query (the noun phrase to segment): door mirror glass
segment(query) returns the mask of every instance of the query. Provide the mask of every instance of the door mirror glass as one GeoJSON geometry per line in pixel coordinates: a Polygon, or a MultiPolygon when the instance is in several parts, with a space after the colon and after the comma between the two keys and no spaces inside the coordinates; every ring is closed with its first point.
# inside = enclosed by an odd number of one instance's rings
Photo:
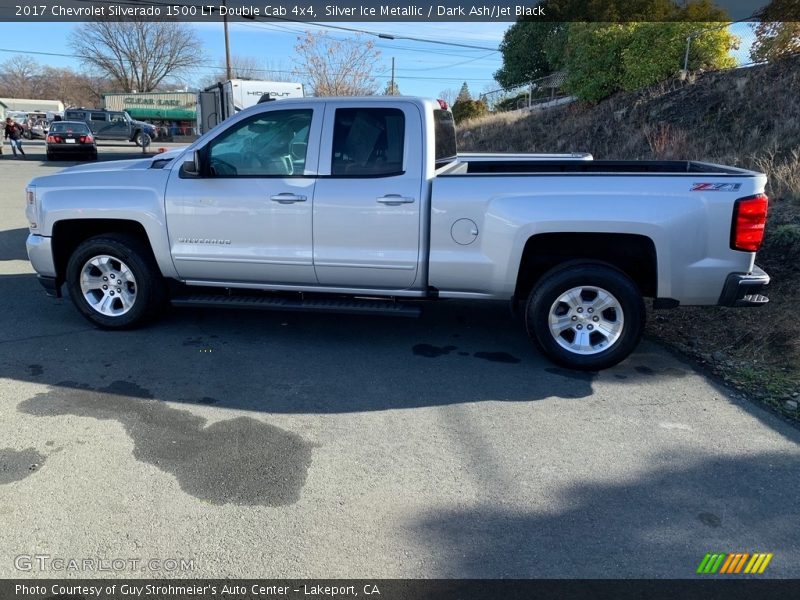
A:
{"type": "Polygon", "coordinates": [[[185,160],[182,166],[182,170],[184,174],[198,176],[200,175],[201,166],[200,159],[200,152],[197,150],[193,152],[191,159],[185,160]]]}

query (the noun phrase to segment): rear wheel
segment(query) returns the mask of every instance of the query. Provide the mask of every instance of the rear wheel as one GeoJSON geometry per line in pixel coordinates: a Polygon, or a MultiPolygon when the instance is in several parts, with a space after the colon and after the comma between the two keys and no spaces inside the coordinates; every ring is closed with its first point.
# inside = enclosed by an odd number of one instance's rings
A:
{"type": "Polygon", "coordinates": [[[66,283],[71,299],[81,314],[91,322],[100,327],[110,329],[130,328],[152,318],[164,304],[165,294],[164,282],[148,248],[135,236],[123,234],[111,234],[88,239],[79,245],[70,258],[67,266],[66,283]]]}
{"type": "Polygon", "coordinates": [[[529,296],[525,316],[526,329],[552,361],[567,367],[580,370],[598,370],[612,366],[623,360],[634,350],[642,335],[645,319],[645,309],[641,294],[634,282],[622,272],[609,266],[589,263],[572,265],[554,270],[545,275],[529,296]]]}

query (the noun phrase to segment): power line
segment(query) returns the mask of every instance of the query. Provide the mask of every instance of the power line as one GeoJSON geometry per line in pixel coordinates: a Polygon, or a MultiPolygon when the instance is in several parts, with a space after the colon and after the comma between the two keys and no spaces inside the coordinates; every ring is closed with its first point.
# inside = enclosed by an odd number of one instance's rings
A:
{"type": "MultiPolygon", "coordinates": [[[[493,52],[500,52],[499,48],[445,41],[391,33],[374,31],[309,21],[302,21],[285,17],[271,17],[275,20],[279,21],[323,28],[353,32],[392,40],[396,39],[470,49],[481,50],[493,52]]],[[[163,7],[170,6],[170,2],[159,2],[155,0],[146,1],[142,0],[76,0],[81,2],[107,4],[126,4],[138,6],[150,6],[163,7]]],[[[248,20],[257,20],[264,17],[253,17],[248,20]]],[[[193,4],[181,4],[181,6],[197,6],[193,4]]]]}
{"type": "MultiPolygon", "coordinates": [[[[0,52],[17,54],[21,54],[62,57],[71,58],[86,59],[91,58],[83,55],[49,52],[0,48],[0,52]]],[[[251,71],[299,76],[307,76],[311,74],[309,71],[297,70],[268,69],[252,68],[251,71]]],[[[431,77],[409,76],[396,76],[396,79],[441,81],[463,81],[463,78],[453,77],[431,77]]],[[[225,68],[217,64],[205,63],[201,63],[196,67],[192,67],[192,70],[201,70],[207,72],[219,72],[225,68]]],[[[493,79],[487,79],[469,78],[473,81],[493,81],[493,79]]],[[[125,59],[117,59],[127,63],[132,63],[132,61],[125,59]]]]}

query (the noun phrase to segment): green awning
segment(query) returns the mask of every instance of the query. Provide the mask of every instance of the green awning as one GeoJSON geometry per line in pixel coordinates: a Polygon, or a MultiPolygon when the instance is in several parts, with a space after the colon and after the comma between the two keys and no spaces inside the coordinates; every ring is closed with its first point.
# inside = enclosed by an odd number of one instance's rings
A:
{"type": "Polygon", "coordinates": [[[129,114],[132,119],[145,119],[168,120],[196,120],[196,110],[182,107],[170,108],[150,108],[126,107],[125,111],[129,114]]]}

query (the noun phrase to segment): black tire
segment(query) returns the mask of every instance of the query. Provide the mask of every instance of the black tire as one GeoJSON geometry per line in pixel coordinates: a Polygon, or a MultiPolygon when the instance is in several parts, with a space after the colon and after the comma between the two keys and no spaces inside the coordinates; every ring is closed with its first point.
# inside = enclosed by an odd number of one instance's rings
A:
{"type": "Polygon", "coordinates": [[[91,153],[88,156],[88,160],[95,161],[98,159],[98,155],[96,151],[91,153]]]}
{"type": "Polygon", "coordinates": [[[144,142],[145,147],[151,145],[151,138],[149,134],[139,131],[134,134],[134,141],[137,146],[142,147],[144,142]]]}
{"type": "Polygon", "coordinates": [[[48,151],[46,153],[46,158],[49,162],[50,161],[54,160],[54,154],[48,151]]]}
{"type": "MultiPolygon", "coordinates": [[[[138,237],[128,234],[105,234],[87,240],[80,244],[69,258],[66,271],[66,286],[71,299],[80,313],[92,323],[103,329],[125,329],[140,325],[155,317],[164,306],[166,298],[166,289],[163,279],[148,247],[138,237]],[[81,289],[81,275],[85,265],[93,258],[101,255],[109,256],[114,260],[113,265],[124,263],[132,274],[135,281],[133,302],[126,312],[116,315],[103,314],[86,299],[81,289]]],[[[118,309],[123,308],[122,300],[118,298],[110,300],[117,305],[118,309]]],[[[103,293],[98,290],[98,295],[103,293]]]]}
{"type": "Polygon", "coordinates": [[[530,293],[525,312],[525,324],[527,332],[538,344],[545,355],[555,363],[575,370],[594,371],[610,367],[625,359],[637,346],[643,333],[645,321],[645,308],[641,292],[633,281],[622,272],[608,265],[596,263],[572,263],[552,270],[545,274],[530,293]],[[588,308],[582,309],[597,300],[601,291],[611,295],[622,314],[617,316],[617,308],[608,308],[590,316],[588,308]],[[579,292],[580,315],[566,302],[555,303],[569,291],[581,287],[587,288],[579,292]],[[550,324],[551,310],[554,317],[569,318],[568,329],[557,336],[551,329],[550,324]],[[600,329],[606,319],[614,326],[617,322],[621,330],[613,341],[600,329]],[[566,348],[576,342],[578,335],[583,335],[589,346],[584,346],[586,353],[566,348]]]}

